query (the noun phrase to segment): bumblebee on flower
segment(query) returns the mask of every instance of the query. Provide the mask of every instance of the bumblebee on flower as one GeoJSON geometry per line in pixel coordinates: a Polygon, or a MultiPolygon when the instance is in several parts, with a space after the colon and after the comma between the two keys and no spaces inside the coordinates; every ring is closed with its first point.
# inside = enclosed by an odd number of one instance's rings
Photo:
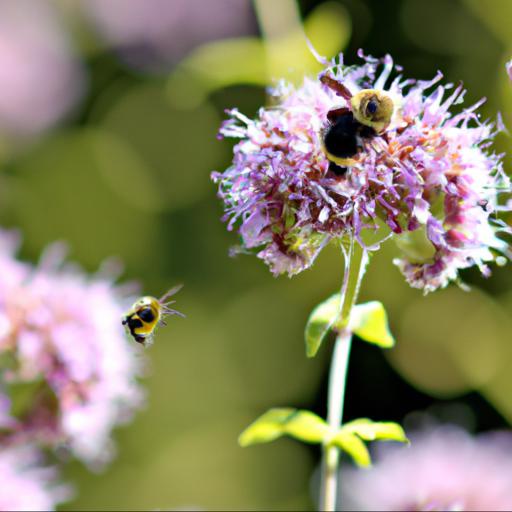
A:
{"type": "Polygon", "coordinates": [[[356,164],[360,150],[364,150],[364,139],[368,140],[384,132],[390,123],[394,108],[393,99],[383,91],[372,89],[364,89],[354,95],[340,82],[326,74],[322,74],[319,80],[344,99],[347,105],[330,110],[327,114],[328,122],[321,132],[323,147],[325,153],[330,162],[329,169],[337,175],[344,175],[347,170],[344,166],[350,166],[356,164]]]}
{"type": "Polygon", "coordinates": [[[237,224],[244,249],[258,248],[258,256],[266,262],[274,274],[287,273],[291,276],[309,267],[323,247],[332,240],[350,236],[369,249],[365,234],[374,233],[380,241],[393,237],[403,253],[396,263],[411,285],[429,292],[458,279],[458,270],[476,265],[487,275],[487,263],[508,252],[508,245],[496,235],[502,230],[509,231],[495,216],[500,209],[499,193],[510,193],[510,184],[501,167],[501,156],[490,152],[489,146],[497,131],[495,124],[481,121],[476,113],[481,102],[452,115],[449,109],[463,101],[463,86],[440,85],[441,73],[429,82],[404,79],[389,55],[380,60],[360,55],[364,60],[361,66],[345,66],[341,57],[338,63],[331,62],[317,80],[306,78],[298,89],[281,82],[272,92],[277,101],[276,107],[260,109],[257,119],[251,120],[234,109],[220,130],[221,136],[241,138],[234,148],[233,165],[223,173],[213,173],[213,180],[219,184],[219,195],[225,204],[225,219],[230,230],[237,224]]]}

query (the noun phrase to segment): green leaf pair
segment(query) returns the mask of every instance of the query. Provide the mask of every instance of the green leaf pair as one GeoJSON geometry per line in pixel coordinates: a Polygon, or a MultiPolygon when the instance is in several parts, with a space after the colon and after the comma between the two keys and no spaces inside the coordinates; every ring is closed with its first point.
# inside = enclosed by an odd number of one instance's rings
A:
{"type": "Polygon", "coordinates": [[[352,421],[333,431],[323,419],[309,411],[290,408],[275,408],[269,410],[249,426],[239,437],[239,444],[244,447],[272,441],[282,436],[287,435],[304,442],[329,446],[335,446],[349,454],[358,466],[366,467],[371,465],[370,455],[366,446],[363,441],[388,440],[403,442],[409,442],[401,426],[391,422],[373,422],[368,419],[360,419],[352,421]]]}
{"type": "MultiPolygon", "coordinates": [[[[390,331],[386,312],[382,303],[377,300],[353,306],[348,323],[347,329],[365,341],[386,348],[392,347],[395,341],[390,331]]],[[[326,336],[331,329],[338,330],[342,328],[344,319],[340,318],[340,311],[341,307],[339,294],[335,294],[315,308],[309,318],[305,330],[306,352],[308,357],[314,357],[317,353],[326,336]]]]}

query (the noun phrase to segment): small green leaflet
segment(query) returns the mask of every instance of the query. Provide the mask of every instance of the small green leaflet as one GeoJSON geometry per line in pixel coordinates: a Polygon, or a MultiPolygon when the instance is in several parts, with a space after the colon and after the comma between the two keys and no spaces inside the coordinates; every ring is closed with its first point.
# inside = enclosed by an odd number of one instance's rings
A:
{"type": "Polygon", "coordinates": [[[378,301],[371,301],[369,302],[357,305],[352,310],[349,325],[349,330],[365,341],[379,346],[383,348],[391,348],[396,343],[389,329],[387,314],[382,303],[378,301]]]}
{"type": "Polygon", "coordinates": [[[369,451],[364,443],[357,435],[342,430],[332,439],[332,444],[333,444],[350,455],[356,464],[361,467],[367,467],[371,466],[371,459],[369,451]]]}
{"type": "MultiPolygon", "coordinates": [[[[386,348],[392,347],[395,342],[389,328],[386,312],[382,303],[377,300],[353,306],[348,326],[348,330],[367,342],[386,348]]],[[[326,335],[331,329],[335,329],[342,323],[339,317],[340,309],[340,294],[335,294],[315,308],[308,319],[305,331],[306,352],[308,357],[314,357],[318,351],[326,335]]]]}
{"type": "Polygon", "coordinates": [[[361,467],[367,467],[371,465],[371,461],[369,453],[362,440],[367,441],[373,441],[377,440],[386,441],[395,441],[407,443],[409,442],[401,426],[392,422],[373,422],[368,419],[357,419],[342,426],[335,436],[332,438],[331,443],[337,446],[349,454],[357,465],[361,467]]]}
{"type": "Polygon", "coordinates": [[[383,440],[392,440],[400,442],[409,442],[402,427],[396,423],[392,422],[374,422],[365,418],[352,421],[346,424],[342,427],[342,431],[351,432],[358,435],[362,439],[366,441],[383,440]]]}
{"type": "Polygon", "coordinates": [[[244,447],[255,444],[268,442],[278,438],[284,435],[289,435],[297,439],[310,443],[321,443],[328,433],[329,429],[325,421],[318,416],[308,411],[289,408],[275,408],[269,410],[243,431],[239,438],[239,444],[244,447]]]}
{"type": "Polygon", "coordinates": [[[318,351],[325,337],[334,325],[336,319],[340,313],[340,295],[336,294],[320,304],[313,310],[308,319],[305,330],[306,353],[309,358],[314,357],[318,351]]]}
{"type": "Polygon", "coordinates": [[[390,440],[402,442],[408,442],[404,432],[400,425],[389,422],[373,422],[368,419],[358,419],[346,424],[334,432],[323,419],[309,411],[290,408],[274,408],[265,413],[242,432],[239,438],[239,444],[244,447],[256,444],[269,442],[286,435],[304,442],[337,447],[349,454],[357,465],[364,467],[371,465],[370,453],[363,441],[384,440],[390,440]]]}

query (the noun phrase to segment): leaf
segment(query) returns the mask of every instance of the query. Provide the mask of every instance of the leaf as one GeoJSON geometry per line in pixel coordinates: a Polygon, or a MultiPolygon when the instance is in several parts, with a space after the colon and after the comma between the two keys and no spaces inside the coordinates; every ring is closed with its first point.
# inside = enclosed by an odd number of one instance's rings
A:
{"type": "Polygon", "coordinates": [[[360,304],[353,307],[351,314],[348,329],[365,341],[374,344],[384,348],[390,348],[396,343],[389,329],[387,315],[384,307],[382,303],[377,301],[372,301],[366,303],[360,304]]]}
{"type": "Polygon", "coordinates": [[[239,438],[239,444],[243,447],[255,444],[270,442],[284,435],[288,435],[297,439],[310,443],[321,443],[327,436],[329,429],[325,421],[318,416],[308,411],[289,408],[277,408],[270,409],[243,431],[239,438]]]}
{"type": "Polygon", "coordinates": [[[309,358],[314,357],[318,351],[325,337],[333,326],[340,312],[340,294],[335,294],[320,304],[313,310],[308,319],[305,330],[306,353],[309,358]]]}
{"type": "Polygon", "coordinates": [[[340,430],[356,434],[365,441],[384,440],[391,440],[401,442],[409,442],[403,429],[399,424],[392,422],[373,422],[368,419],[358,419],[344,425],[340,430]]]}
{"type": "Polygon", "coordinates": [[[349,454],[357,465],[361,467],[367,467],[371,466],[371,460],[369,452],[363,441],[356,435],[347,431],[342,428],[331,440],[330,444],[334,445],[338,447],[349,454]]]}
{"type": "Polygon", "coordinates": [[[353,459],[357,465],[364,467],[371,466],[371,461],[369,452],[363,441],[386,440],[391,440],[403,442],[409,442],[401,426],[392,422],[373,422],[368,419],[358,419],[342,426],[336,434],[330,439],[329,444],[336,446],[348,453],[353,459]]]}
{"type": "Polygon", "coordinates": [[[288,421],[285,426],[285,432],[289,435],[297,439],[310,443],[322,443],[330,431],[326,422],[318,416],[308,411],[302,410],[293,415],[288,421]]]}
{"type": "MultiPolygon", "coordinates": [[[[351,313],[348,329],[365,341],[387,349],[395,345],[395,341],[389,329],[387,314],[382,303],[377,301],[372,301],[354,306],[351,313]]],[[[340,300],[340,294],[335,294],[317,306],[309,316],[305,331],[306,351],[308,357],[314,357],[318,351],[325,337],[331,329],[339,328],[340,300]]]]}
{"type": "Polygon", "coordinates": [[[239,444],[244,447],[254,444],[270,442],[280,437],[284,434],[283,426],[290,417],[294,414],[296,410],[291,408],[282,408],[278,409],[271,409],[265,413],[244,430],[239,437],[239,444]]]}

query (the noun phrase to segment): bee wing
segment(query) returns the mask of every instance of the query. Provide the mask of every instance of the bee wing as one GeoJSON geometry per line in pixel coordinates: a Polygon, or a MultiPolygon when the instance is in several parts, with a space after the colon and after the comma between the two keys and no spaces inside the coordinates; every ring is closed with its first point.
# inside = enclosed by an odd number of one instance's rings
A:
{"type": "Polygon", "coordinates": [[[160,303],[162,304],[170,297],[177,293],[183,286],[183,284],[179,284],[168,290],[159,300],[160,303]]]}
{"type": "Polygon", "coordinates": [[[185,315],[182,313],[176,310],[170,308],[166,305],[165,304],[162,308],[163,311],[165,315],[175,315],[185,318],[185,315]]]}
{"type": "Polygon", "coordinates": [[[337,108],[329,111],[327,114],[327,119],[331,122],[335,122],[338,118],[351,112],[347,107],[340,107],[342,108],[337,108]]]}

